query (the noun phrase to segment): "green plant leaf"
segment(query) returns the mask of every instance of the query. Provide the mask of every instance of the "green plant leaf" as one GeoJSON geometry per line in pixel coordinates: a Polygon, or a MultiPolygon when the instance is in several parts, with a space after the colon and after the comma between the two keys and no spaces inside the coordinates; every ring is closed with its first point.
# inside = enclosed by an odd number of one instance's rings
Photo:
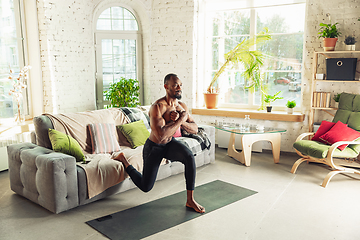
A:
{"type": "Polygon", "coordinates": [[[139,105],[140,105],[139,98],[140,93],[139,90],[139,82],[135,79],[127,79],[122,77],[117,81],[111,84],[110,83],[109,89],[108,91],[104,91],[105,99],[109,101],[110,101],[110,105],[107,106],[107,108],[116,107],[135,107],[139,105]]]}

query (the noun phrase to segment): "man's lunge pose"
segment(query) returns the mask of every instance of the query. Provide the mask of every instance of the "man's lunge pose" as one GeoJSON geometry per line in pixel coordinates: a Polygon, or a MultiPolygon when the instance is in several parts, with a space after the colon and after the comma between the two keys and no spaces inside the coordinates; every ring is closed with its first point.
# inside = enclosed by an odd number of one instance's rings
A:
{"type": "Polygon", "coordinates": [[[196,171],[195,160],[193,154],[190,149],[172,137],[179,128],[186,130],[188,133],[197,134],[198,128],[192,117],[189,115],[187,105],[177,100],[181,99],[182,88],[182,84],[178,77],[174,74],[168,74],[164,80],[164,86],[166,91],[166,95],[155,102],[151,107],[149,112],[151,133],[144,146],[143,151],[143,171],[141,175],[125,158],[123,152],[114,158],[114,159],[122,162],[127,172],[137,187],[146,192],[150,191],[154,185],[160,164],[163,158],[173,161],[179,161],[183,163],[185,167],[185,174],[187,194],[187,199],[186,206],[191,208],[200,213],[204,213],[205,209],[194,200],[194,191],[196,171]]]}

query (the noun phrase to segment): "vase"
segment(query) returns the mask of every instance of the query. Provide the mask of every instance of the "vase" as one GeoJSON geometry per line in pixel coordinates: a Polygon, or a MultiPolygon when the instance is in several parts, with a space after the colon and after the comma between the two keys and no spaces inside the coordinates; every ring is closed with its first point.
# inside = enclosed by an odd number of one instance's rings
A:
{"type": "Polygon", "coordinates": [[[324,51],[334,51],[336,43],[338,39],[339,38],[323,38],[323,42],[324,46],[323,45],[324,51]]]}
{"type": "Polygon", "coordinates": [[[272,106],[266,106],[267,110],[267,112],[271,112],[272,110],[272,106]]]}
{"type": "Polygon", "coordinates": [[[212,109],[217,108],[219,96],[219,93],[204,93],[204,97],[205,103],[207,109],[212,109]]]}
{"type": "Polygon", "coordinates": [[[293,114],[293,110],[295,109],[292,108],[287,108],[287,113],[289,114],[293,114]]]}
{"type": "Polygon", "coordinates": [[[19,124],[23,124],[25,121],[25,114],[22,101],[22,97],[16,98],[14,96],[13,101],[13,107],[14,119],[15,123],[19,124]]]}
{"type": "Polygon", "coordinates": [[[355,44],[351,45],[345,45],[345,50],[350,51],[355,51],[355,44]]]}

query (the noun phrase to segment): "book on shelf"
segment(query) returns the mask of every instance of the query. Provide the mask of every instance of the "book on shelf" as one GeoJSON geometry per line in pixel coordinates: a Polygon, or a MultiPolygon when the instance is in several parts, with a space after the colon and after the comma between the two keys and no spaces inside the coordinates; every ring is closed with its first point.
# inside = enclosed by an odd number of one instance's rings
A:
{"type": "Polygon", "coordinates": [[[331,93],[329,92],[313,92],[313,101],[312,106],[315,107],[324,108],[328,108],[330,107],[331,93]]]}

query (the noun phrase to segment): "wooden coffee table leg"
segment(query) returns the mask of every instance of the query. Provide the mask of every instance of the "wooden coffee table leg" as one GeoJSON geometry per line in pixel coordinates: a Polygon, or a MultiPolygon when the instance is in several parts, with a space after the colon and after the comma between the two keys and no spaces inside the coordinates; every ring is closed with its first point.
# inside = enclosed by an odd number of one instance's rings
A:
{"type": "Polygon", "coordinates": [[[236,134],[235,133],[231,133],[230,136],[228,148],[227,152],[228,156],[232,157],[237,160],[241,163],[247,166],[245,160],[244,155],[244,151],[240,152],[237,151],[235,147],[235,138],[236,134]]]}
{"type": "Polygon", "coordinates": [[[241,141],[242,139],[242,151],[238,152],[235,147],[235,138],[236,134],[235,133],[231,133],[229,141],[228,150],[228,154],[229,156],[234,158],[246,166],[250,166],[251,162],[251,154],[252,144],[258,141],[264,141],[262,140],[268,141],[271,143],[272,147],[272,151],[273,155],[274,163],[278,163],[279,161],[280,156],[281,134],[279,133],[246,134],[242,136],[241,141]]]}

